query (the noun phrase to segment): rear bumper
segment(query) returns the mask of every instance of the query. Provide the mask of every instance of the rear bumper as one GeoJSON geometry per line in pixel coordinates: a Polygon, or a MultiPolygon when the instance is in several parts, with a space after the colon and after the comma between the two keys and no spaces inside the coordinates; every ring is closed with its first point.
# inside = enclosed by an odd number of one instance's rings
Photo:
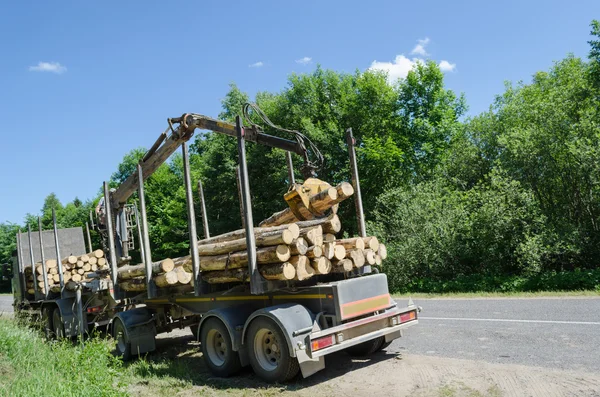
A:
{"type": "Polygon", "coordinates": [[[309,357],[313,359],[327,355],[364,342],[385,336],[387,341],[399,338],[402,330],[414,325],[418,324],[418,311],[416,306],[409,306],[401,309],[396,307],[391,308],[380,314],[373,316],[357,320],[321,331],[312,333],[309,337],[309,342],[306,346],[306,352],[309,357]],[[334,344],[330,346],[313,351],[312,346],[312,341],[329,336],[333,337],[334,344]],[[414,311],[414,318],[403,322],[399,321],[400,316],[409,314],[414,311]]]}

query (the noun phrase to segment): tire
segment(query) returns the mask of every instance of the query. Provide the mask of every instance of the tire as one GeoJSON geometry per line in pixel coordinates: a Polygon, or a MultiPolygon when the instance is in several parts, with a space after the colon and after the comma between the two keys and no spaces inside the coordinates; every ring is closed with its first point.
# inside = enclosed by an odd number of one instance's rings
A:
{"type": "Polygon", "coordinates": [[[368,356],[382,349],[384,346],[387,347],[384,337],[379,337],[372,340],[365,342],[346,348],[345,351],[352,356],[359,357],[363,357],[368,356]]]}
{"type": "Polygon", "coordinates": [[[44,307],[42,311],[42,325],[44,329],[44,333],[47,339],[51,340],[55,339],[55,332],[53,326],[53,315],[54,310],[48,307],[44,307]]]}
{"type": "Polygon", "coordinates": [[[241,369],[241,365],[238,352],[234,351],[232,347],[232,342],[228,331],[223,322],[216,318],[208,318],[202,325],[200,332],[201,349],[207,365],[213,374],[220,377],[227,377],[236,373],[241,369]]]}
{"type": "Polygon", "coordinates": [[[54,336],[57,340],[64,339],[65,337],[65,331],[64,326],[60,312],[59,308],[55,308],[52,313],[52,327],[54,336]]]}
{"type": "Polygon", "coordinates": [[[248,329],[246,343],[248,347],[249,359],[251,365],[254,371],[259,377],[268,382],[285,382],[290,380],[298,374],[299,370],[299,365],[297,359],[291,356],[286,338],[279,326],[272,320],[262,316],[253,320],[248,329]]]}
{"type": "Polygon", "coordinates": [[[131,352],[131,344],[127,335],[126,328],[122,321],[118,318],[114,321],[113,328],[113,337],[116,342],[116,355],[122,358],[123,361],[127,361],[131,360],[133,356],[131,352]]]}

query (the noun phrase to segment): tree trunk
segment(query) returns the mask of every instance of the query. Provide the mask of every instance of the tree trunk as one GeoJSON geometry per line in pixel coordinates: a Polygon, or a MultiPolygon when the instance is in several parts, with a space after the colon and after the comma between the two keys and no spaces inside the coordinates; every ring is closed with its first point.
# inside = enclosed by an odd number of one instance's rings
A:
{"type": "Polygon", "coordinates": [[[323,233],[332,234],[338,233],[341,229],[341,223],[337,215],[332,215],[326,218],[322,218],[308,221],[301,221],[295,223],[301,228],[305,228],[313,226],[322,226],[323,233]]]}
{"type": "Polygon", "coordinates": [[[301,237],[296,238],[290,245],[290,251],[291,255],[304,255],[308,252],[309,248],[308,244],[305,238],[301,237]]]}
{"type": "MultiPolygon", "coordinates": [[[[124,280],[142,276],[146,274],[145,264],[141,264],[133,265],[126,265],[122,267],[117,269],[117,276],[119,280],[124,280]]],[[[174,269],[174,263],[172,259],[167,258],[163,260],[153,263],[152,268],[152,273],[155,275],[165,273],[170,271],[174,269]]]]}
{"type": "Polygon", "coordinates": [[[306,256],[310,258],[310,259],[322,257],[323,255],[323,246],[315,245],[317,246],[312,246],[307,249],[306,256]]]}
{"type": "Polygon", "coordinates": [[[342,246],[348,250],[357,248],[360,249],[365,249],[365,241],[360,237],[353,237],[355,238],[350,238],[337,240],[335,241],[336,245],[338,245],[342,246]]]}
{"type": "Polygon", "coordinates": [[[335,242],[327,242],[322,246],[323,250],[323,256],[331,260],[334,258],[335,249],[335,242]]]}
{"type": "MultiPolygon", "coordinates": [[[[198,243],[199,246],[209,244],[228,241],[241,239],[245,239],[246,235],[245,229],[240,229],[235,231],[234,231],[209,238],[209,239],[200,240],[198,243]]],[[[254,228],[255,237],[262,234],[267,234],[271,232],[279,231],[288,230],[292,233],[292,238],[294,239],[299,237],[299,227],[294,224],[288,224],[284,225],[270,227],[266,227],[254,228]]]]}
{"type": "Polygon", "coordinates": [[[343,260],[335,261],[337,260],[332,261],[332,268],[331,272],[334,273],[343,273],[347,272],[352,271],[354,265],[351,259],[341,259],[343,260]]]}
{"type": "MultiPolygon", "coordinates": [[[[198,246],[199,254],[203,256],[206,255],[214,255],[246,250],[246,237],[233,240],[213,243],[211,244],[203,244],[198,246]]],[[[284,229],[285,230],[271,231],[256,235],[256,247],[273,246],[280,244],[290,244],[294,241],[293,234],[290,230],[284,229]]]]}
{"type": "Polygon", "coordinates": [[[137,278],[139,279],[132,279],[124,281],[120,283],[119,284],[120,288],[126,291],[135,292],[141,292],[146,291],[147,287],[145,281],[145,279],[141,278],[143,279],[137,278]]]}
{"type": "Polygon", "coordinates": [[[311,259],[311,265],[316,274],[326,274],[330,273],[332,266],[332,264],[330,260],[322,256],[314,259],[311,259]]]}
{"type": "MultiPolygon", "coordinates": [[[[177,284],[178,280],[178,278],[177,273],[173,270],[172,270],[157,276],[153,278],[154,282],[155,283],[157,287],[166,287],[177,284]]],[[[122,283],[119,284],[122,285],[122,283]]]]}
{"type": "Polygon", "coordinates": [[[311,246],[319,246],[323,245],[323,234],[322,225],[312,227],[304,228],[300,229],[300,235],[304,237],[311,246]]]}
{"type": "Polygon", "coordinates": [[[333,258],[334,259],[340,260],[345,258],[347,250],[341,245],[337,245],[336,243],[333,248],[334,253],[333,258]]]}
{"type": "Polygon", "coordinates": [[[361,268],[365,263],[365,258],[364,251],[359,249],[353,249],[355,250],[350,250],[346,252],[346,258],[348,258],[352,260],[354,267],[359,268],[361,268]]]}
{"type": "MultiPolygon", "coordinates": [[[[247,251],[242,251],[228,255],[202,256],[200,259],[200,269],[209,271],[214,270],[220,270],[245,267],[248,263],[247,251]]],[[[289,247],[286,245],[276,245],[278,246],[264,247],[257,250],[257,261],[259,264],[280,263],[287,261],[291,256],[289,247]]],[[[186,271],[192,272],[192,265],[191,256],[189,256],[174,259],[175,265],[183,266],[186,271]]]]}
{"type": "Polygon", "coordinates": [[[299,256],[294,256],[289,259],[289,262],[295,267],[296,271],[296,280],[304,280],[309,278],[314,275],[314,269],[310,265],[310,261],[308,257],[301,255],[297,255],[299,256]]]}
{"type": "Polygon", "coordinates": [[[364,250],[365,260],[366,264],[373,265],[375,265],[376,261],[376,256],[375,252],[371,249],[366,249],[368,250],[364,250]]]}
{"type": "Polygon", "coordinates": [[[376,254],[375,257],[375,265],[377,266],[381,266],[382,264],[382,259],[380,255],[378,254],[376,254]]]}
{"type": "Polygon", "coordinates": [[[363,238],[364,244],[365,242],[365,247],[362,249],[370,249],[376,252],[378,251],[380,243],[379,242],[377,238],[378,237],[370,236],[372,237],[367,237],[363,238]]]}
{"type": "Polygon", "coordinates": [[[380,256],[382,260],[384,260],[386,259],[388,255],[386,246],[383,244],[379,244],[379,248],[377,251],[378,255],[380,256]]]}
{"type": "MultiPolygon", "coordinates": [[[[234,269],[211,271],[202,272],[202,279],[211,284],[234,282],[246,282],[250,281],[248,270],[244,268],[234,269]]],[[[259,271],[264,278],[268,280],[290,280],[294,278],[296,273],[294,266],[287,262],[285,263],[264,265],[259,267],[259,271]]]]}
{"type": "Polygon", "coordinates": [[[184,270],[182,267],[176,267],[174,271],[176,272],[177,278],[177,282],[184,285],[186,284],[190,284],[192,280],[193,276],[193,274],[184,270]]]}

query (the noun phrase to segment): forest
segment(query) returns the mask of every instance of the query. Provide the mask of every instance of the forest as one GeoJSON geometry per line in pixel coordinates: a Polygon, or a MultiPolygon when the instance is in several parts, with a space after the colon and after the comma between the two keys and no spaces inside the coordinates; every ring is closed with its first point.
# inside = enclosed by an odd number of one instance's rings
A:
{"type": "MultiPolygon", "coordinates": [[[[467,116],[467,98],[446,88],[442,71],[434,62],[418,63],[408,76],[391,84],[384,73],[370,70],[349,74],[317,68],[310,74],[292,74],[281,92],[260,92],[253,99],[232,84],[222,103],[221,119],[233,121],[245,102],[255,102],[275,124],[304,132],[320,149],[326,159],[317,177],[332,184],[351,179],[344,131],[351,126],[358,143],[357,154],[368,232],[386,243],[390,255],[383,268],[395,292],[515,291],[600,289],[600,80],[600,20],[592,22],[588,58],[583,59],[570,55],[533,74],[530,82],[505,83],[505,89],[482,114],[467,116]]],[[[235,139],[212,132],[197,133],[190,143],[192,179],[203,181],[211,235],[241,228],[236,176],[237,148],[235,139]]],[[[189,248],[181,156],[177,153],[146,182],[146,199],[154,259],[186,254],[189,248]]],[[[288,176],[283,151],[250,144],[246,146],[255,222],[283,208],[288,176]]],[[[52,192],[46,198],[40,213],[28,214],[21,225],[0,222],[0,263],[10,263],[18,228],[37,230],[37,216],[41,216],[44,229],[51,228],[53,207],[57,213],[59,227],[83,226],[100,198],[100,188],[97,197],[62,204],[52,192]]],[[[114,187],[130,175],[147,149],[139,147],[127,154],[109,179],[114,187]]],[[[348,235],[355,234],[354,203],[349,199],[339,208],[348,221],[343,224],[348,235]]],[[[288,137],[283,133],[266,128],[265,132],[288,137]]]]}

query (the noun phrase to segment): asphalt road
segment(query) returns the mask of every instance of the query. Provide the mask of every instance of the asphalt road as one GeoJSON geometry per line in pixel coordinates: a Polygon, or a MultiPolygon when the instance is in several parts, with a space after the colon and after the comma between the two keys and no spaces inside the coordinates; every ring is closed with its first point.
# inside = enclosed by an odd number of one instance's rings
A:
{"type": "MultiPolygon", "coordinates": [[[[600,372],[600,298],[543,298],[489,299],[414,299],[415,303],[423,308],[418,325],[406,330],[404,337],[393,342],[387,351],[485,361],[495,363],[504,363],[592,372],[600,372]]],[[[398,300],[401,305],[407,302],[398,300]]]]}
{"type": "MultiPolygon", "coordinates": [[[[403,338],[395,340],[386,351],[423,355],[486,361],[493,363],[504,363],[592,372],[600,372],[600,298],[511,298],[487,299],[414,299],[415,303],[424,309],[420,314],[419,324],[406,330],[403,338]]],[[[12,312],[12,295],[0,295],[0,312],[12,312]]],[[[405,305],[407,300],[398,300],[399,305],[405,305]]]]}

